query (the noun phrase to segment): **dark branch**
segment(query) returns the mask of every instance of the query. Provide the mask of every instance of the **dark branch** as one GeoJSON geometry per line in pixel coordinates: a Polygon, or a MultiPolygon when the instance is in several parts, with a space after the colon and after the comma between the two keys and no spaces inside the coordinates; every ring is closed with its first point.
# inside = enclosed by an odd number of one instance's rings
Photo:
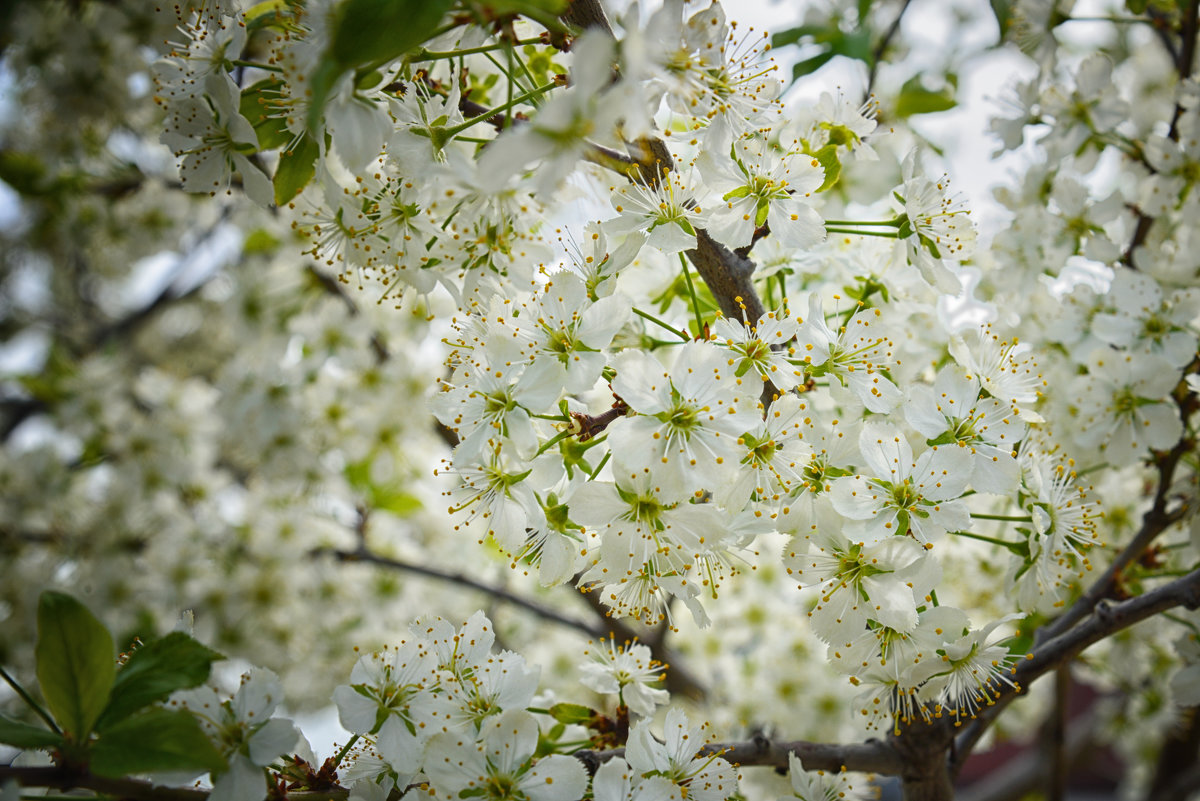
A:
{"type": "Polygon", "coordinates": [[[1017,688],[1002,687],[996,691],[992,705],[957,738],[955,773],[989,726],[1024,687],[1073,658],[1089,646],[1150,617],[1179,606],[1193,609],[1200,608],[1200,568],[1176,580],[1124,602],[1114,604],[1104,600],[1097,604],[1088,618],[1070,630],[1037,646],[1011,672],[1017,688]]]}
{"type": "Polygon", "coordinates": [[[355,550],[319,549],[312,552],[312,556],[331,556],[340,562],[355,562],[373,564],[446,582],[487,594],[503,602],[522,609],[548,621],[574,629],[596,639],[607,637],[608,631],[604,627],[563,614],[554,608],[538,603],[504,588],[488,584],[461,574],[390,558],[371,552],[364,545],[355,550]]]}
{"type": "MultiPolygon", "coordinates": [[[[912,0],[905,0],[898,13],[872,52],[872,57],[869,69],[866,93],[869,98],[874,86],[878,66],[885,54],[887,48],[899,29],[902,19],[912,0]]],[[[858,25],[862,27],[864,21],[860,20],[858,25]]]]}
{"type": "MultiPolygon", "coordinates": [[[[888,744],[877,740],[853,744],[827,744],[804,741],[773,741],[763,735],[750,740],[714,743],[703,746],[701,753],[705,755],[718,754],[734,765],[771,767],[786,770],[789,765],[789,753],[796,753],[805,770],[850,771],[898,775],[905,769],[902,760],[888,744]]],[[[624,757],[625,748],[600,751],[582,751],[574,754],[587,764],[591,761],[598,764],[617,757],[624,757]]]]}
{"type": "Polygon", "coordinates": [[[738,320],[755,325],[763,314],[763,306],[753,285],[752,275],[755,268],[754,262],[740,256],[714,240],[703,228],[697,232],[697,247],[685,253],[712,292],[723,314],[730,319],[738,320]]]}
{"type": "MultiPolygon", "coordinates": [[[[1176,470],[1181,459],[1195,448],[1195,442],[1185,434],[1171,450],[1157,457],[1158,482],[1151,508],[1145,513],[1141,527],[1133,539],[1084,594],[1060,617],[1041,629],[1037,634],[1039,641],[1056,636],[1065,631],[1089,613],[1101,599],[1110,595],[1118,578],[1126,568],[1140,559],[1145,550],[1162,532],[1189,513],[1188,504],[1182,504],[1167,512],[1170,490],[1176,470]]],[[[1191,414],[1196,411],[1197,399],[1193,393],[1180,397],[1180,415],[1186,430],[1191,414]]],[[[1188,368],[1189,372],[1195,367],[1195,363],[1188,368]]]]}

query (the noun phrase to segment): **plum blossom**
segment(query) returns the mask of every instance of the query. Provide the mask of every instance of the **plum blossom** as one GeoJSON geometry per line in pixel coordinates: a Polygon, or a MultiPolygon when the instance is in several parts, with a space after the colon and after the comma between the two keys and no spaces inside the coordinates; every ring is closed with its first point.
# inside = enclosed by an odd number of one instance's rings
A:
{"type": "Polygon", "coordinates": [[[931,543],[948,531],[962,530],[969,525],[968,512],[960,497],[966,489],[971,471],[971,453],[965,446],[955,444],[931,447],[914,459],[911,447],[901,431],[889,423],[867,423],[859,436],[859,448],[871,474],[839,478],[832,484],[831,499],[838,512],[855,522],[847,527],[848,536],[867,542],[877,542],[893,536],[910,535],[923,545],[931,543]]]}
{"type": "Polygon", "coordinates": [[[533,759],[538,742],[538,725],[532,715],[522,709],[513,708],[489,719],[482,727],[479,741],[452,732],[435,735],[430,744],[431,757],[426,763],[425,770],[438,797],[458,798],[463,792],[477,794],[491,801],[577,801],[587,787],[587,777],[581,762],[569,756],[559,754],[533,759]]]}

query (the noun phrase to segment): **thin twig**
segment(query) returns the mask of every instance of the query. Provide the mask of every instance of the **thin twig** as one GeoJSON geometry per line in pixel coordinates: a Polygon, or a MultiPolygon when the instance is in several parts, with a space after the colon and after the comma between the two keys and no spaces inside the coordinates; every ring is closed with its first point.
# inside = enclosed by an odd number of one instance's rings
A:
{"type": "Polygon", "coordinates": [[[502,602],[525,610],[545,620],[575,629],[595,639],[606,637],[608,633],[605,627],[566,615],[552,607],[538,603],[505,588],[485,583],[461,574],[391,558],[374,553],[361,546],[353,551],[327,548],[317,549],[312,552],[312,556],[331,556],[340,562],[356,562],[373,564],[446,582],[484,593],[502,602]]]}
{"type": "MultiPolygon", "coordinates": [[[[872,52],[872,59],[869,67],[866,94],[869,98],[872,92],[878,67],[888,46],[898,31],[903,17],[912,0],[904,0],[903,4],[898,13],[872,52]]],[[[864,21],[860,20],[858,25],[862,27],[864,21]]]]}

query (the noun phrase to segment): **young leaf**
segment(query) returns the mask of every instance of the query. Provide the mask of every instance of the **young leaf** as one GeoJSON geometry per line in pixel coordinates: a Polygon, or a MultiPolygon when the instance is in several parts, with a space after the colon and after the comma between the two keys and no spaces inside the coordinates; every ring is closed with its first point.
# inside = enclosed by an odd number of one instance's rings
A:
{"type": "Polygon", "coordinates": [[[399,57],[423,42],[434,32],[446,11],[452,6],[452,0],[346,0],[336,8],[330,45],[320,61],[310,81],[311,96],[308,123],[310,131],[315,129],[330,91],[344,73],[363,65],[385,63],[399,57]]]}
{"type": "Polygon", "coordinates": [[[58,725],[77,742],[83,742],[108,702],[116,671],[115,654],[112,636],[105,626],[78,601],[69,595],[53,591],[46,591],[40,596],[37,613],[36,672],[43,696],[58,725]]]}
{"type": "Polygon", "coordinates": [[[312,178],[315,173],[315,163],[320,150],[312,135],[306,134],[288,150],[283,151],[278,164],[274,178],[275,202],[277,206],[282,206],[294,198],[312,178]]]}
{"type": "Polygon", "coordinates": [[[220,771],[226,768],[226,762],[202,730],[198,721],[192,714],[184,711],[153,708],[120,721],[102,733],[91,750],[90,770],[97,775],[116,778],[136,773],[167,771],[220,771]]]}
{"type": "Polygon", "coordinates": [[[828,50],[817,55],[799,62],[793,66],[793,81],[816,71],[826,64],[835,54],[832,50],[828,50]]]}
{"type": "Polygon", "coordinates": [[[579,704],[563,703],[553,704],[549,711],[555,720],[565,724],[580,724],[585,725],[594,719],[598,714],[595,710],[579,704]]]}
{"type": "Polygon", "coordinates": [[[198,686],[208,679],[212,662],[224,657],[181,632],[173,632],[136,650],[125,665],[118,671],[109,703],[95,726],[98,731],[103,731],[151,703],[164,700],[174,691],[198,686]]]}
{"type": "Polygon", "coordinates": [[[949,85],[940,91],[931,91],[922,86],[918,75],[913,77],[902,86],[897,102],[895,112],[898,117],[905,118],[911,115],[944,111],[956,106],[953,85],[949,85]]]}
{"type": "Polygon", "coordinates": [[[836,145],[830,144],[819,149],[813,156],[821,164],[826,178],[817,191],[824,191],[836,184],[840,177],[841,165],[836,145]]]}
{"type": "Polygon", "coordinates": [[[0,715],[0,743],[24,749],[30,749],[53,748],[61,745],[63,740],[61,736],[47,729],[22,722],[0,715]]]}
{"type": "Polygon", "coordinates": [[[243,90],[240,98],[239,111],[250,123],[255,131],[260,150],[271,150],[285,146],[293,137],[288,129],[284,118],[280,116],[268,116],[269,107],[265,101],[279,90],[279,83],[274,77],[262,80],[243,90]]]}

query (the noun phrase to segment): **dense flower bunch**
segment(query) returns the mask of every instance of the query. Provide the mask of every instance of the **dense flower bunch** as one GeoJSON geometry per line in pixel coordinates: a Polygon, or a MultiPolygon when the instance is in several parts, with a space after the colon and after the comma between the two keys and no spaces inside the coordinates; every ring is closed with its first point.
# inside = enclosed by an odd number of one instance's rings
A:
{"type": "MultiPolygon", "coordinates": [[[[209,2],[180,7],[169,47],[144,67],[174,161],[144,168],[136,206],[106,215],[147,216],[174,186],[224,205],[263,272],[191,297],[182,278],[161,297],[194,301],[188,316],[155,328],[209,361],[193,376],[173,372],[169,346],[114,357],[82,336],[52,382],[27,381],[35,414],[60,404],[48,433],[4,454],[0,472],[17,490],[0,510],[15,532],[13,570],[120,599],[152,589],[177,607],[198,602],[230,643],[242,618],[273,607],[284,587],[303,587],[308,597],[264,622],[265,641],[328,659],[349,631],[393,643],[386,618],[424,599],[420,588],[331,578],[320,559],[374,560],[367,521],[384,528],[390,550],[459,564],[473,541],[516,571],[510,580],[492,563],[480,571],[533,593],[564,584],[585,593],[604,619],[629,619],[713,668],[726,709],[707,716],[731,725],[794,720],[796,677],[732,664],[722,652],[738,628],[847,682],[829,701],[899,739],[910,725],[967,725],[1022,687],[1016,672],[1036,630],[1071,625],[1102,597],[1133,597],[1195,567],[1200,284],[1194,221],[1200,218],[1200,102],[1190,41],[1169,64],[1097,54],[1059,62],[1056,40],[1071,8],[1038,0],[1013,3],[1012,37],[1038,64],[992,131],[1034,159],[1020,185],[997,193],[1012,219],[985,250],[963,200],[891,104],[827,91],[803,110],[788,107],[768,38],[730,23],[720,2],[631,5],[608,21],[598,3],[371,3],[366,0],[290,0],[266,3],[209,2]],[[32,547],[76,530],[100,533],[64,562],[32,547]],[[293,621],[319,605],[332,608],[315,643],[299,646],[293,621]],[[146,573],[117,573],[97,555],[122,542],[146,573]],[[440,464],[433,425],[411,412],[425,399],[451,452],[440,464]],[[261,351],[241,347],[257,325],[271,332],[261,351]],[[313,262],[303,286],[291,261],[301,252],[313,262]],[[120,373],[130,392],[104,392],[120,373]]],[[[356,737],[353,797],[381,801],[394,791],[520,799],[730,798],[741,791],[729,763],[700,751],[700,736],[674,708],[652,735],[661,664],[647,646],[602,646],[583,684],[618,699],[616,722],[536,700],[539,672],[513,651],[493,652],[493,625],[479,613],[460,628],[428,616],[400,643],[362,657],[335,696],[343,726],[356,737]],[[561,727],[539,727],[539,714],[627,750],[586,773],[561,727]]],[[[228,737],[214,792],[249,801],[292,728],[241,725],[274,709],[275,678],[256,672],[228,703],[191,689],[179,706],[224,709],[209,722],[228,737]]],[[[1194,621],[1180,617],[1102,646],[1170,665],[1179,702],[1196,704],[1194,621]]],[[[853,793],[845,774],[802,774],[793,753],[791,791],[801,799],[853,793]]],[[[863,3],[808,20],[834,47],[863,3]]],[[[1094,660],[1095,680],[1130,687],[1136,678],[1094,660]]],[[[1154,23],[1196,37],[1195,13],[1154,23]]],[[[909,82],[909,106],[938,96],[909,82]]],[[[40,250],[68,258],[50,229],[40,250]]],[[[174,246],[183,233],[166,225],[157,247],[174,246]]],[[[540,642],[550,660],[572,646],[540,642]]],[[[15,592],[6,609],[32,610],[15,592]]]]}

